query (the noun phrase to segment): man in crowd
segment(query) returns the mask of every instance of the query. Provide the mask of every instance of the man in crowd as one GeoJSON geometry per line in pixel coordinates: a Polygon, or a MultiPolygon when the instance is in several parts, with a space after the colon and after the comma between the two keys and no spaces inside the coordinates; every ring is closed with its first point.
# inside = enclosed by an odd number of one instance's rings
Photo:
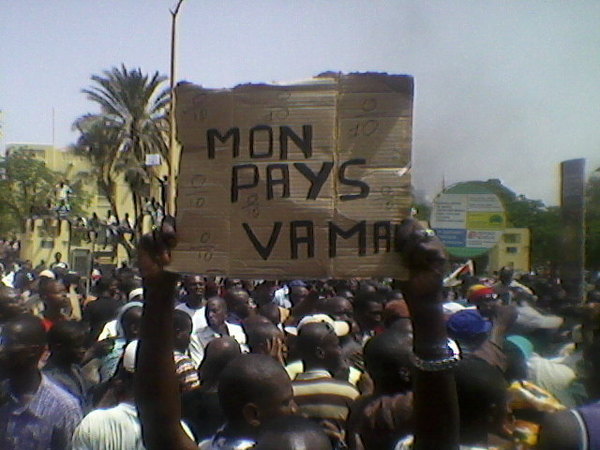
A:
{"type": "Polygon", "coordinates": [[[39,292],[41,301],[43,302],[44,308],[42,315],[42,322],[46,331],[48,331],[58,322],[68,319],[70,302],[68,298],[64,284],[60,281],[53,279],[46,279],[46,282],[40,284],[39,292]]]}
{"type": "Polygon", "coordinates": [[[206,302],[205,313],[207,325],[193,333],[193,338],[190,343],[190,354],[193,360],[199,363],[202,359],[205,348],[211,340],[224,336],[230,336],[237,340],[240,345],[247,351],[246,342],[246,336],[241,325],[235,324],[228,321],[228,311],[227,304],[223,298],[219,297],[212,297],[206,302]]]}
{"type": "Polygon", "coordinates": [[[186,293],[180,300],[180,302],[175,308],[187,312],[193,320],[193,332],[205,327],[206,327],[205,306],[205,281],[203,277],[195,274],[196,275],[186,275],[183,279],[183,286],[186,293]]]}
{"type": "Polygon", "coordinates": [[[186,393],[182,396],[182,412],[184,420],[190,425],[197,441],[201,441],[211,438],[225,422],[225,417],[219,401],[218,392],[218,384],[221,374],[227,365],[241,354],[240,347],[236,340],[230,337],[221,337],[213,340],[206,346],[204,358],[198,370],[202,383],[200,388],[186,393]]]}
{"type": "Polygon", "coordinates": [[[243,321],[255,312],[255,306],[247,291],[241,288],[234,288],[226,291],[224,298],[227,304],[228,315],[226,320],[230,323],[237,325],[241,325],[243,321]]]}
{"type": "MultiPolygon", "coordinates": [[[[112,388],[117,402],[116,406],[104,409],[97,409],[89,413],[76,428],[73,435],[73,450],[105,450],[110,449],[145,450],[139,418],[134,401],[133,388],[134,373],[136,369],[135,362],[137,346],[137,341],[132,341],[125,349],[121,364],[115,377],[112,381],[112,388]]],[[[191,437],[191,431],[182,422],[181,427],[187,435],[191,437]]]]}
{"type": "Polygon", "coordinates": [[[311,316],[305,317],[298,327],[297,347],[305,370],[293,379],[294,398],[301,412],[308,417],[322,423],[326,426],[333,426],[343,442],[345,435],[346,421],[352,402],[360,395],[355,387],[346,381],[338,380],[333,377],[344,365],[339,339],[335,330],[335,322],[323,315],[323,321],[312,321],[311,316]]]}
{"type": "Polygon", "coordinates": [[[187,392],[198,388],[200,384],[197,371],[192,359],[186,355],[190,342],[192,330],[192,319],[186,312],[179,310],[174,310],[174,354],[175,364],[181,392],[187,392]]]}
{"type": "Polygon", "coordinates": [[[25,306],[18,292],[14,289],[0,284],[0,325],[4,322],[13,318],[25,312],[25,306]]]}
{"type": "Polygon", "coordinates": [[[374,450],[393,447],[394,443],[412,432],[413,408],[412,381],[411,373],[414,368],[410,359],[411,355],[412,337],[394,330],[388,330],[369,340],[364,349],[364,359],[369,374],[374,384],[374,390],[373,394],[360,397],[353,405],[348,422],[348,440],[350,448],[361,448],[361,443],[365,450],[374,450]]]}
{"type": "Polygon", "coordinates": [[[91,401],[89,394],[92,385],[83,373],[80,365],[86,353],[86,344],[89,328],[80,322],[72,321],[63,321],[56,324],[48,333],[48,343],[50,351],[50,356],[43,370],[44,374],[48,376],[58,385],[77,399],[83,411],[87,412],[91,406],[91,401]]]}
{"type": "Polygon", "coordinates": [[[103,277],[97,283],[95,289],[97,299],[88,303],[83,310],[83,320],[89,323],[91,329],[90,340],[95,341],[105,325],[116,317],[119,309],[122,305],[120,298],[118,287],[118,280],[108,277],[103,277]]]}
{"type": "Polygon", "coordinates": [[[53,382],[39,370],[38,366],[46,345],[46,333],[41,320],[33,315],[22,315],[3,324],[0,331],[0,379],[5,380],[1,390],[7,394],[0,408],[0,449],[70,449],[73,431],[83,416],[77,400],[53,382]]]}

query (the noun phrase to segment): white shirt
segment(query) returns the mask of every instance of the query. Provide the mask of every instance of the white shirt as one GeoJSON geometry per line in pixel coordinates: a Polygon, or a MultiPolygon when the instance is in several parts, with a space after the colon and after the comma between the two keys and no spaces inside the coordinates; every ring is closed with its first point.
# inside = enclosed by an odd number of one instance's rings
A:
{"type": "MultiPolygon", "coordinates": [[[[192,334],[189,347],[188,346],[190,356],[196,365],[199,365],[204,356],[204,350],[210,341],[214,339],[222,336],[214,331],[208,326],[207,326],[198,330],[192,334]]],[[[242,326],[226,322],[225,322],[229,335],[237,341],[240,345],[242,352],[247,353],[249,350],[246,344],[246,336],[242,326]]]]}
{"type": "MultiPolygon", "coordinates": [[[[72,439],[73,450],[145,450],[142,438],[141,427],[135,406],[129,403],[121,403],[116,406],[108,409],[98,409],[89,413],[76,428],[72,439]]],[[[187,435],[193,439],[192,434],[187,426],[182,422],[182,426],[187,435]]]]}
{"type": "Polygon", "coordinates": [[[194,333],[198,330],[204,328],[208,326],[205,313],[206,310],[205,305],[197,309],[190,308],[186,303],[181,303],[175,307],[175,309],[185,311],[192,319],[193,327],[192,332],[194,333]]]}

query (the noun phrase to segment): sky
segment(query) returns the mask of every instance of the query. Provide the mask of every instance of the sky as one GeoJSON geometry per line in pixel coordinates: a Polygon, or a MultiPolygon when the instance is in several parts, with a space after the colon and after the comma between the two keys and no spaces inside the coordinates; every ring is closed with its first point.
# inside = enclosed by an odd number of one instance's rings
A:
{"type": "MultiPolygon", "coordinates": [[[[462,181],[498,178],[516,193],[554,205],[559,203],[559,162],[573,158],[586,158],[588,174],[600,165],[600,1],[425,0],[184,0],[178,19],[177,80],[186,80],[208,87],[232,87],[241,83],[301,80],[328,70],[345,72],[374,71],[412,75],[415,79],[413,142],[413,185],[432,199],[446,185],[462,181]]],[[[1,146],[11,143],[45,143],[63,147],[77,140],[71,126],[75,118],[97,109],[80,91],[91,85],[90,76],[122,64],[148,72],[169,73],[171,9],[177,0],[0,0],[0,103],[2,130],[1,146]]]]}

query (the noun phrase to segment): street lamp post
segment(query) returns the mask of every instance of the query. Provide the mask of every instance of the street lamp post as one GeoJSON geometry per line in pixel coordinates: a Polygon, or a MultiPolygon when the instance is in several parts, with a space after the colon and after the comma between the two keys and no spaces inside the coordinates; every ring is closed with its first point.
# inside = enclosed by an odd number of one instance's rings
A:
{"type": "Polygon", "coordinates": [[[179,0],[174,9],[170,11],[172,20],[171,25],[171,44],[170,67],[170,97],[169,120],[169,171],[168,188],[167,192],[168,198],[167,213],[174,216],[175,214],[175,199],[176,189],[175,189],[179,156],[176,147],[177,146],[176,139],[175,102],[175,97],[174,93],[176,72],[176,29],[177,15],[184,0],[179,0]]]}

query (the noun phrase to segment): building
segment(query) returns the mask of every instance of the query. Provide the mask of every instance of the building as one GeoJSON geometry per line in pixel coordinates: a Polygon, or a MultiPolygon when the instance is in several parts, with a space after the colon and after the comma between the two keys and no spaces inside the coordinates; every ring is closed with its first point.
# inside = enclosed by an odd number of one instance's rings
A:
{"type": "MultiPolygon", "coordinates": [[[[91,240],[73,225],[74,220],[60,220],[56,217],[43,217],[28,220],[25,234],[21,238],[21,259],[31,260],[34,266],[43,261],[47,264],[53,261],[54,254],[59,251],[74,269],[82,272],[82,268],[88,267],[93,258],[105,265],[115,265],[127,259],[127,253],[121,245],[114,249],[110,245],[104,246],[102,242],[103,235],[91,240]]],[[[99,190],[93,168],[89,160],[66,149],[60,149],[46,144],[25,144],[7,144],[6,149],[6,156],[16,152],[25,153],[43,161],[49,169],[62,175],[66,183],[70,185],[80,184],[89,200],[86,210],[86,220],[95,212],[101,220],[106,218],[111,208],[109,201],[99,190]]],[[[122,175],[116,181],[115,200],[118,213],[122,218],[126,212],[131,218],[135,217],[133,202],[130,189],[122,175]]],[[[150,227],[148,218],[144,218],[144,231],[150,227]]]]}
{"type": "Polygon", "coordinates": [[[499,242],[489,253],[489,260],[488,271],[492,273],[505,266],[512,266],[516,272],[529,272],[531,268],[530,259],[530,230],[527,228],[506,228],[499,242]]]}

